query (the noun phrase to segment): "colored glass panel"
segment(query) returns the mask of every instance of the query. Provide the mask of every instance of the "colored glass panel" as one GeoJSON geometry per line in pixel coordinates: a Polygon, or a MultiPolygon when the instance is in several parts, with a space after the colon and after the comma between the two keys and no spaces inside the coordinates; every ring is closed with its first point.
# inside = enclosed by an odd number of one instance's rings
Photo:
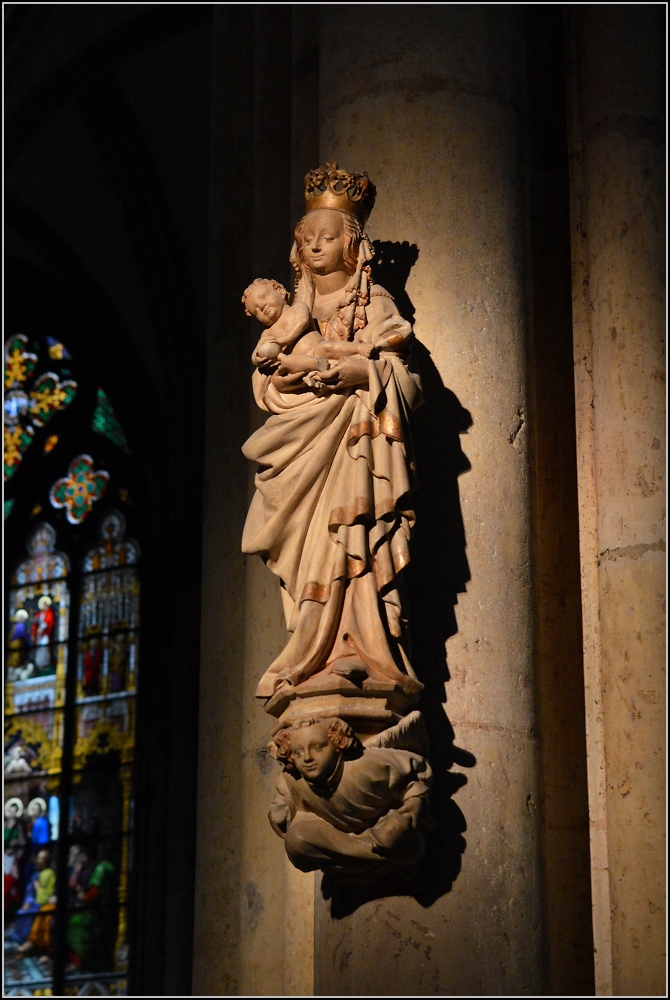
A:
{"type": "Polygon", "coordinates": [[[66,578],[69,568],[67,556],[55,550],[56,532],[50,525],[43,523],[35,529],[28,543],[29,558],[20,564],[13,578],[9,596],[9,625],[7,638],[5,711],[9,714],[48,704],[49,708],[63,704],[69,625],[70,594],[66,578]]]}
{"type": "Polygon", "coordinates": [[[38,583],[48,579],[62,579],[68,575],[70,566],[68,557],[63,553],[56,550],[56,531],[49,523],[42,523],[34,529],[28,540],[27,547],[29,558],[21,563],[15,572],[12,582],[16,584],[38,583]]]}
{"type": "Polygon", "coordinates": [[[58,800],[63,751],[65,686],[70,603],[67,556],[56,550],[56,533],[49,524],[41,524],[34,530],[27,545],[29,557],[20,564],[10,583],[6,665],[4,778],[5,844],[4,859],[5,879],[5,995],[45,995],[51,984],[52,967],[49,941],[55,909],[55,857],[60,824],[58,800]]]}
{"type": "Polygon", "coordinates": [[[56,874],[55,863],[60,828],[57,789],[60,778],[59,767],[62,741],[63,724],[62,709],[52,713],[51,725],[45,724],[44,713],[16,716],[6,731],[5,758],[4,904],[5,924],[4,950],[5,966],[5,996],[46,995],[51,986],[52,960],[49,948],[55,909],[56,874]]]}
{"type": "Polygon", "coordinates": [[[71,358],[70,354],[62,343],[54,338],[48,336],[46,339],[47,343],[49,356],[54,360],[62,360],[71,358]]]}
{"type": "Polygon", "coordinates": [[[97,389],[97,405],[92,418],[92,429],[96,432],[105,436],[127,454],[131,454],[125,434],[108,397],[102,388],[97,389]]]}
{"type": "Polygon", "coordinates": [[[51,774],[59,772],[62,749],[62,717],[53,713],[64,705],[69,626],[70,594],[67,579],[69,567],[67,557],[55,549],[56,533],[50,525],[41,524],[34,531],[28,543],[29,558],[21,563],[13,577],[9,597],[9,621],[6,645],[5,734],[8,741],[5,760],[5,779],[9,781],[40,768],[51,774]]]}
{"type": "Polygon", "coordinates": [[[15,424],[21,417],[25,417],[28,413],[30,409],[30,400],[27,394],[21,390],[14,388],[6,393],[4,399],[4,416],[5,422],[11,425],[15,424]]]}
{"type": "Polygon", "coordinates": [[[58,410],[63,409],[70,404],[76,393],[77,385],[72,380],[60,381],[57,375],[51,372],[47,372],[40,376],[35,382],[30,392],[30,412],[33,422],[37,426],[44,426],[58,410]]]}
{"type": "MultiPolygon", "coordinates": [[[[44,522],[31,533],[27,555],[10,580],[6,634],[5,744],[5,995],[12,996],[49,996],[65,972],[64,996],[127,995],[129,877],[132,866],[134,744],[139,616],[138,545],[125,537],[125,520],[114,510],[103,519],[99,541],[84,558],[81,588],[75,594],[79,621],[75,660],[76,678],[67,679],[71,601],[69,557],[56,549],[56,529],[44,522]],[[66,898],[54,898],[55,865],[68,857],[68,886],[66,898]],[[63,777],[72,789],[65,816],[59,816],[63,777]],[[65,940],[66,951],[54,957],[54,940],[65,940]],[[66,709],[66,698],[76,697],[73,716],[66,709]]],[[[61,364],[71,357],[62,342],[49,337],[34,343],[20,333],[5,345],[5,478],[14,476],[34,439],[47,456],[59,442],[70,442],[76,408],[56,425],[59,434],[39,433],[57,413],[70,407],[78,386],[61,364]]],[[[64,509],[69,524],[80,525],[106,493],[110,477],[88,454],[80,454],[76,457],[48,494],[53,507],[64,509]]],[[[89,427],[129,455],[126,436],[103,389],[98,389],[94,411],[83,418],[83,430],[90,439],[89,427]]],[[[27,497],[35,518],[47,506],[43,496],[27,497]]],[[[15,499],[5,500],[5,518],[11,512],[15,499]]],[[[104,455],[116,453],[100,441],[104,455]]],[[[19,474],[13,492],[26,480],[19,474]]]]}
{"type": "Polygon", "coordinates": [[[52,782],[47,780],[60,773],[62,757],[63,717],[62,709],[55,710],[49,698],[34,698],[38,708],[25,711],[18,711],[12,715],[7,714],[5,721],[5,744],[4,773],[6,797],[19,794],[16,788],[25,788],[35,794],[46,794],[55,787],[52,782]],[[43,783],[34,784],[33,779],[45,779],[43,783]]]}
{"type": "Polygon", "coordinates": [[[93,459],[88,455],[79,455],[71,462],[66,476],[56,481],[51,488],[49,496],[51,504],[56,508],[65,508],[68,521],[73,524],[79,524],[88,516],[94,503],[104,495],[110,477],[107,471],[93,469],[93,459]]]}
{"type": "MultiPolygon", "coordinates": [[[[53,371],[46,371],[34,378],[35,369],[39,362],[38,355],[28,349],[28,338],[22,334],[17,334],[5,343],[4,451],[4,474],[6,481],[14,475],[34,437],[35,429],[43,426],[59,411],[69,406],[77,392],[77,384],[72,379],[60,377],[68,374],[64,370],[59,374],[53,371]]],[[[48,350],[50,361],[69,357],[62,344],[57,346],[63,350],[56,350],[50,346],[48,350]]]]}
{"type": "Polygon", "coordinates": [[[37,356],[28,350],[28,338],[22,334],[17,334],[5,344],[5,368],[4,372],[5,388],[9,389],[14,386],[18,386],[29,379],[37,363],[37,356]]]}
{"type": "Polygon", "coordinates": [[[5,928],[5,995],[43,995],[49,988],[52,973],[51,958],[47,945],[52,929],[56,883],[55,856],[60,830],[58,795],[63,754],[64,711],[70,602],[67,556],[56,550],[56,533],[49,524],[41,524],[33,531],[28,544],[29,558],[20,564],[11,581],[9,596],[5,696],[5,741],[4,764],[5,795],[4,896],[5,928]]]}
{"type": "Polygon", "coordinates": [[[65,984],[97,981],[108,989],[119,989],[128,964],[127,927],[128,886],[132,860],[132,772],[135,742],[135,720],[139,609],[139,582],[137,569],[140,553],[137,542],[125,538],[125,519],[114,509],[104,519],[100,528],[100,543],[85,555],[79,615],[76,727],[73,761],[73,791],[70,821],[71,836],[88,854],[88,882],[81,889],[80,905],[68,911],[68,948],[75,971],[69,970],[65,984]]]}
{"type": "Polygon", "coordinates": [[[10,479],[18,468],[25,452],[30,445],[34,434],[33,428],[20,425],[12,427],[5,425],[3,430],[4,444],[4,476],[6,480],[10,479]]]}

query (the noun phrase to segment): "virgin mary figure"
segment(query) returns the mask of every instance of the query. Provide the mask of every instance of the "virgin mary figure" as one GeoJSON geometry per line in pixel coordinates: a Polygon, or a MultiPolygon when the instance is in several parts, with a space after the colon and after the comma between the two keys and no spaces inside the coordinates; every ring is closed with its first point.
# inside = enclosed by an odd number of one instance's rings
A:
{"type": "Polygon", "coordinates": [[[265,709],[273,713],[296,693],[306,694],[331,674],[333,683],[390,682],[410,705],[422,689],[410,663],[407,607],[401,575],[410,558],[409,541],[414,518],[410,495],[415,484],[408,424],[409,413],[421,402],[419,378],[408,366],[411,326],[400,316],[390,294],[372,280],[370,264],[374,252],[363,226],[374,204],[375,189],[366,174],[349,174],[328,163],[306,176],[306,214],[296,227],[291,261],[296,272],[296,300],[308,305],[314,328],[327,340],[357,342],[374,346],[370,358],[353,356],[342,359],[321,376],[326,388],[312,389],[300,376],[254,371],[253,386],[258,405],[272,416],[248,439],[242,452],[257,465],[256,487],[243,534],[242,551],[259,554],[279,580],[290,640],[260,680],[256,696],[270,700],[265,709]]]}

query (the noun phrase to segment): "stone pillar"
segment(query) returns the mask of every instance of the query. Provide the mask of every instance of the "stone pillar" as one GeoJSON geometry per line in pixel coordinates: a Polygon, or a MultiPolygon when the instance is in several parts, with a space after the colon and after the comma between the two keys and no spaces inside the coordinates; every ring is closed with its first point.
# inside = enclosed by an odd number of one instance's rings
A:
{"type": "Polygon", "coordinates": [[[664,672],[664,368],[664,79],[665,11],[658,6],[589,5],[576,8],[571,16],[573,54],[572,77],[572,209],[575,349],[585,663],[596,988],[600,995],[657,995],[664,992],[664,672]]]}
{"type": "MultiPolygon", "coordinates": [[[[471,579],[456,608],[457,631],[448,641],[447,713],[457,744],[477,759],[451,805],[464,816],[466,845],[461,870],[451,889],[425,909],[415,899],[393,896],[363,904],[349,916],[334,918],[316,886],[316,995],[536,995],[545,991],[539,863],[530,558],[530,521],[526,433],[527,393],[525,341],[525,179],[523,159],[524,42],[519,8],[452,5],[346,7],[321,7],[321,160],[334,159],[349,170],[366,169],[380,191],[368,228],[372,239],[416,243],[420,252],[407,284],[424,371],[427,419],[417,421],[417,451],[427,457],[423,467],[424,492],[435,487],[449,457],[443,450],[460,404],[471,413],[472,425],[462,445],[472,468],[460,478],[460,499],[471,579]]],[[[445,558],[435,577],[417,581],[419,603],[431,606],[437,619],[426,626],[437,630],[453,615],[453,602],[433,600],[461,572],[458,545],[443,541],[461,532],[454,473],[454,496],[417,496],[417,506],[431,507],[435,520],[420,527],[426,543],[445,558]]],[[[427,663],[415,657],[415,666],[434,698],[445,674],[443,646],[432,679],[421,672],[427,663]]],[[[446,768],[439,739],[435,749],[436,783],[444,797],[446,768]]],[[[418,634],[415,646],[426,649],[425,635],[418,634]]]]}
{"type": "Polygon", "coordinates": [[[214,17],[214,46],[211,211],[212,224],[207,387],[205,506],[203,568],[201,692],[193,995],[270,995],[312,992],[311,919],[306,929],[300,919],[313,908],[310,882],[298,882],[266,817],[277,773],[266,749],[271,724],[253,697],[259,676],[285,643],[285,630],[277,582],[258,559],[246,560],[241,551],[242,531],[252,491],[252,470],[239,449],[261,418],[250,393],[251,354],[255,332],[240,303],[243,290],[254,276],[269,276],[289,280],[291,145],[291,8],[286,6],[218,5],[214,17]]]}
{"type": "Polygon", "coordinates": [[[237,954],[243,930],[243,905],[239,871],[243,818],[241,810],[230,808],[239,796],[243,700],[244,612],[244,563],[237,538],[244,524],[246,495],[246,467],[238,448],[248,426],[249,386],[243,377],[246,330],[243,316],[234,308],[238,286],[246,281],[252,258],[251,231],[248,223],[252,207],[252,188],[247,175],[252,156],[253,132],[249,129],[230,144],[238,114],[253,122],[253,21],[242,8],[228,8],[223,16],[214,16],[213,27],[212,171],[210,195],[211,226],[208,319],[206,419],[200,693],[198,808],[194,943],[193,993],[203,995],[238,992],[237,954]],[[231,86],[237,86],[242,107],[232,108],[228,99],[231,86]],[[229,57],[227,41],[233,31],[241,36],[237,49],[229,57]],[[216,389],[219,384],[228,386],[226,394],[216,389]],[[229,191],[235,189],[237,198],[229,199],[229,191]]]}
{"type": "Polygon", "coordinates": [[[570,234],[569,165],[566,122],[564,14],[560,7],[526,6],[525,11],[528,78],[528,138],[531,268],[529,376],[529,439],[533,534],[533,584],[538,728],[540,735],[540,768],[544,915],[549,991],[555,995],[594,994],[588,795],[587,782],[574,382],[570,234]]]}

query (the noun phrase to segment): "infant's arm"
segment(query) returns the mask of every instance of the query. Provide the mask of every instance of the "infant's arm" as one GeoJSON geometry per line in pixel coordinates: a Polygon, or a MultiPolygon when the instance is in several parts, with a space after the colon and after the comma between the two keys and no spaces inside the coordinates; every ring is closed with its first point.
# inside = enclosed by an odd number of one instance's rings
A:
{"type": "Polygon", "coordinates": [[[282,349],[290,346],[303,336],[310,325],[311,319],[308,307],[303,302],[298,302],[293,307],[286,306],[277,322],[266,329],[262,335],[252,355],[252,364],[261,365],[276,361],[282,349]]]}
{"type": "Polygon", "coordinates": [[[281,353],[278,355],[277,360],[280,366],[279,371],[280,375],[296,373],[307,373],[315,371],[328,371],[328,364],[326,360],[321,358],[317,358],[313,355],[302,353],[298,353],[294,351],[289,354],[281,353]]]}
{"type": "Polygon", "coordinates": [[[282,314],[275,324],[266,330],[262,340],[275,342],[283,348],[290,346],[308,330],[311,320],[310,312],[306,304],[302,302],[297,302],[292,306],[286,306],[282,312],[282,314]]]}
{"type": "Polygon", "coordinates": [[[277,357],[277,361],[281,367],[279,369],[282,374],[286,372],[295,373],[306,373],[318,370],[327,370],[327,361],[315,357],[315,348],[320,342],[322,338],[318,332],[311,330],[299,337],[288,353],[280,352],[277,357]]]}
{"type": "Polygon", "coordinates": [[[357,356],[361,356],[369,358],[373,349],[373,345],[359,342],[336,341],[332,341],[321,338],[320,342],[314,349],[314,353],[315,357],[336,360],[348,357],[357,356]]]}

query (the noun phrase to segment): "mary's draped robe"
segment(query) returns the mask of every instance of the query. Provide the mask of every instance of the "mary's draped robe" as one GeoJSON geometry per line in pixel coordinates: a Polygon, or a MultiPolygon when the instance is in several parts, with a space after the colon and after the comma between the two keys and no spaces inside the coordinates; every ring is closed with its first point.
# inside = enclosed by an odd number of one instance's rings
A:
{"type": "MultiPolygon", "coordinates": [[[[380,351],[378,358],[368,360],[368,388],[346,388],[321,395],[311,391],[281,392],[258,370],[252,376],[257,403],[272,415],[242,448],[246,457],[257,464],[256,490],[246,521],[242,545],[244,553],[258,553],[279,578],[290,640],[259,682],[257,696],[270,698],[281,683],[302,684],[315,674],[352,661],[363,662],[370,678],[395,682],[406,695],[416,695],[422,689],[409,662],[406,612],[399,575],[409,560],[409,539],[414,518],[410,497],[414,482],[408,423],[409,414],[421,401],[419,379],[406,365],[406,341],[412,334],[387,292],[373,284],[365,310],[365,324],[353,338],[374,345],[388,342],[390,330],[397,329],[400,350],[380,351]]],[[[336,321],[320,320],[321,333],[327,339],[338,339],[338,325],[336,321]]]]}

